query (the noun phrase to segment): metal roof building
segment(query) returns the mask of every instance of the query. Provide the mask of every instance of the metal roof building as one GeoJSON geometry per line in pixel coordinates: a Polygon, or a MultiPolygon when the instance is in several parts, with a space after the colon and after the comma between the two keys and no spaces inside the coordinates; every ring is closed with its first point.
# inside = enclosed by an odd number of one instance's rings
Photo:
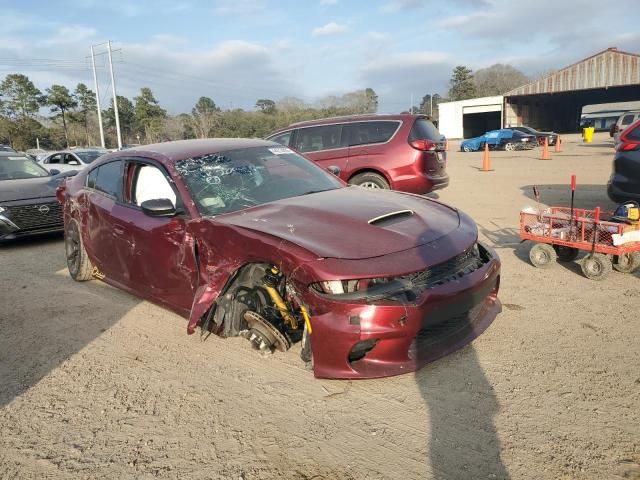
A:
{"type": "Polygon", "coordinates": [[[536,128],[559,131],[578,131],[582,108],[586,105],[615,102],[640,100],[640,55],[619,51],[615,47],[605,50],[535,81],[517,88],[505,94],[503,114],[503,125],[508,126],[530,125],[536,128]]]}
{"type": "Polygon", "coordinates": [[[467,138],[479,135],[487,130],[513,126],[529,126],[542,130],[553,130],[559,132],[572,132],[579,131],[583,106],[617,102],[640,101],[640,55],[620,51],[615,48],[610,48],[548,75],[540,79],[514,89],[502,96],[471,99],[439,104],[439,130],[449,138],[467,138]]]}

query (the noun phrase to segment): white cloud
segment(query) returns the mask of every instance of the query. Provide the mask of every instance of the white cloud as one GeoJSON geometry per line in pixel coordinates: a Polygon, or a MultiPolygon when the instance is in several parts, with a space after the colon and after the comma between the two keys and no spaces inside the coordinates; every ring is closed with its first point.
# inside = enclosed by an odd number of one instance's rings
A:
{"type": "Polygon", "coordinates": [[[382,12],[390,13],[394,13],[399,11],[408,9],[415,8],[422,6],[422,0],[395,0],[382,6],[381,9],[382,12]]]}
{"type": "Polygon", "coordinates": [[[388,33],[373,31],[371,31],[366,33],[364,37],[366,41],[379,42],[384,41],[388,39],[389,37],[388,33]]]}
{"type": "Polygon", "coordinates": [[[320,5],[325,6],[338,4],[338,0],[320,0],[320,5]]]}
{"type": "Polygon", "coordinates": [[[346,25],[342,24],[339,24],[335,22],[331,22],[323,26],[315,28],[311,31],[313,36],[325,36],[341,34],[346,32],[350,29],[346,25]]]}
{"type": "Polygon", "coordinates": [[[50,35],[47,39],[42,42],[42,45],[57,45],[76,44],[82,42],[87,43],[96,38],[96,29],[94,28],[86,27],[78,25],[67,26],[61,27],[50,35]]]}

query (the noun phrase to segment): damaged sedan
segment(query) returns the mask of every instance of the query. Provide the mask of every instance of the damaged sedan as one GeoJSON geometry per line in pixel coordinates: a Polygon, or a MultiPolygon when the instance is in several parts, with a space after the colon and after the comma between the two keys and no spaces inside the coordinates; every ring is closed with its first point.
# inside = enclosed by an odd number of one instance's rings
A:
{"type": "Polygon", "coordinates": [[[412,194],[348,186],[333,175],[281,144],[257,139],[209,139],[160,143],[108,154],[59,187],[57,194],[64,207],[66,257],[70,274],[77,282],[97,278],[175,311],[188,319],[187,332],[245,337],[260,352],[286,351],[296,344],[302,358],[318,378],[374,378],[410,372],[469,343],[488,327],[502,308],[497,297],[500,280],[500,261],[492,249],[478,241],[476,224],[462,212],[431,199],[412,194]]]}

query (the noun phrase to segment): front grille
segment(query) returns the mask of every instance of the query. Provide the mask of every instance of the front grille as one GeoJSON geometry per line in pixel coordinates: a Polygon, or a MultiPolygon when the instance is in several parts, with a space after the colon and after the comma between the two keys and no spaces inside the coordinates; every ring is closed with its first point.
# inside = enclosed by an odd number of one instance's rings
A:
{"type": "Polygon", "coordinates": [[[14,206],[9,206],[5,207],[8,211],[7,217],[17,226],[22,230],[29,230],[62,225],[63,221],[62,206],[58,201],[35,204],[14,206]]]}
{"type": "Polygon", "coordinates": [[[488,252],[478,243],[478,251],[473,247],[458,255],[446,261],[431,267],[425,270],[408,275],[402,278],[409,279],[415,287],[427,289],[458,279],[480,268],[489,261],[488,252]]]}
{"type": "Polygon", "coordinates": [[[467,311],[444,320],[438,323],[424,327],[420,329],[411,344],[408,351],[409,358],[414,359],[419,358],[421,355],[429,353],[431,347],[444,342],[448,339],[459,334],[469,331],[484,306],[483,302],[479,304],[467,311]]]}

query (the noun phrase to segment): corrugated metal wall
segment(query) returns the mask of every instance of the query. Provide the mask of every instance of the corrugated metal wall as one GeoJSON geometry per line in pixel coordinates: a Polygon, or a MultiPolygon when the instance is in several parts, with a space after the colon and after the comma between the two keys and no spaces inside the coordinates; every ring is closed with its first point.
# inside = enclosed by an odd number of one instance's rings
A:
{"type": "Polygon", "coordinates": [[[625,86],[637,84],[640,90],[640,55],[632,54],[613,49],[609,49],[572,65],[541,79],[508,92],[505,96],[530,95],[610,87],[615,86],[625,86]]]}

